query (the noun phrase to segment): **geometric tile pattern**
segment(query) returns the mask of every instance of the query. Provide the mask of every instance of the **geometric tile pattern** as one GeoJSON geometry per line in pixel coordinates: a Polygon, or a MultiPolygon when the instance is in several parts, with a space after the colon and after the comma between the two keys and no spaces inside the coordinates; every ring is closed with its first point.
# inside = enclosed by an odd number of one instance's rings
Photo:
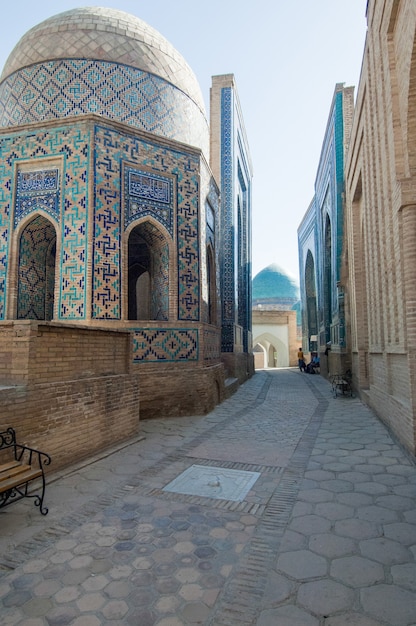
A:
{"type": "MultiPolygon", "coordinates": [[[[57,158],[62,165],[61,189],[65,184],[65,194],[64,205],[58,209],[57,199],[61,191],[41,192],[38,198],[33,187],[31,193],[35,202],[32,209],[35,210],[38,202],[46,201],[46,205],[41,207],[53,218],[55,223],[59,226],[59,213],[62,212],[61,225],[61,257],[57,266],[61,279],[59,284],[60,294],[58,313],[60,319],[81,319],[85,317],[87,259],[86,258],[88,226],[87,219],[87,186],[86,174],[88,170],[90,138],[84,128],[72,125],[52,129],[14,133],[0,138],[0,319],[4,319],[5,313],[4,307],[8,258],[8,243],[11,230],[12,201],[14,187],[14,165],[23,159],[33,159],[33,170],[46,170],[42,165],[42,158],[47,157],[57,158]]],[[[16,198],[17,208],[17,219],[28,213],[30,196],[23,191],[25,185],[20,173],[19,193],[16,198]]],[[[49,182],[44,181],[43,185],[54,184],[53,177],[49,182]]],[[[48,171],[51,164],[48,160],[48,171]]]]}
{"type": "Polygon", "coordinates": [[[20,237],[19,255],[18,286],[17,319],[51,320],[53,316],[53,309],[55,278],[55,266],[56,232],[51,222],[38,214],[32,221],[27,224],[20,237]]]}
{"type": "MultiPolygon", "coordinates": [[[[199,162],[196,156],[170,149],[157,143],[145,141],[141,138],[100,125],[96,125],[94,138],[95,152],[95,201],[93,255],[93,289],[92,316],[97,319],[118,319],[122,316],[121,307],[121,273],[120,240],[122,229],[120,206],[122,202],[121,187],[123,163],[125,168],[138,169],[151,167],[153,172],[160,173],[161,182],[166,182],[169,174],[176,199],[176,207],[171,208],[176,222],[176,230],[178,261],[178,320],[199,320],[200,311],[199,298],[200,289],[199,280],[198,202],[199,194],[199,162]]],[[[154,220],[158,217],[153,213],[154,220]]]]}
{"type": "Polygon", "coordinates": [[[235,301],[235,248],[234,243],[235,231],[234,204],[233,200],[234,180],[233,164],[234,160],[233,141],[234,137],[233,116],[233,93],[231,88],[222,88],[221,93],[221,145],[222,149],[221,158],[221,178],[222,184],[221,188],[222,202],[222,239],[221,243],[222,251],[221,260],[222,308],[222,352],[233,352],[234,347],[235,301]]]}
{"type": "Polygon", "coordinates": [[[20,69],[5,79],[0,86],[0,126],[7,127],[92,113],[162,136],[205,148],[207,130],[204,116],[192,100],[181,90],[154,74],[124,64],[86,59],[61,59],[36,64],[20,69]]]}
{"type": "Polygon", "coordinates": [[[171,329],[141,328],[139,329],[132,329],[134,333],[133,344],[133,362],[153,362],[198,361],[198,329],[171,329]]]}
{"type": "Polygon", "coordinates": [[[234,335],[236,323],[242,328],[242,340],[244,353],[249,351],[248,336],[251,329],[251,211],[250,198],[251,176],[247,150],[242,131],[234,90],[230,87],[222,87],[221,92],[221,192],[222,202],[221,206],[222,218],[221,230],[222,234],[221,252],[222,322],[222,352],[233,352],[236,339],[234,335]]]}

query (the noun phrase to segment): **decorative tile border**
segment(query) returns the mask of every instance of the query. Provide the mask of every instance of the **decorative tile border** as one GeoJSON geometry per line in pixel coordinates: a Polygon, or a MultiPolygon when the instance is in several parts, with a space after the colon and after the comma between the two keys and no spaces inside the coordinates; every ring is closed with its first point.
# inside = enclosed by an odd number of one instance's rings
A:
{"type": "Polygon", "coordinates": [[[198,360],[198,329],[167,329],[141,328],[139,329],[133,329],[134,333],[133,342],[133,362],[137,363],[142,362],[163,362],[194,361],[198,360]]]}

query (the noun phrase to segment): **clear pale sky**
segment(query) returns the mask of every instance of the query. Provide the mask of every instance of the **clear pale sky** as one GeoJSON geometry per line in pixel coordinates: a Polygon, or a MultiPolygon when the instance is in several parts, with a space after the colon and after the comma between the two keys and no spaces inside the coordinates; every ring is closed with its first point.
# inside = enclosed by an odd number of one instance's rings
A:
{"type": "Polygon", "coordinates": [[[254,169],[253,188],[253,276],[271,263],[276,263],[297,279],[299,274],[297,242],[297,229],[314,194],[314,182],[330,107],[336,83],[358,86],[366,31],[366,0],[222,0],[103,0],[96,2],[68,0],[11,0],[3,7],[1,23],[0,62],[1,68],[13,48],[26,31],[50,16],[80,6],[97,5],[127,11],[146,21],[168,39],[185,58],[199,80],[208,114],[211,76],[231,73],[235,74],[254,169]]]}

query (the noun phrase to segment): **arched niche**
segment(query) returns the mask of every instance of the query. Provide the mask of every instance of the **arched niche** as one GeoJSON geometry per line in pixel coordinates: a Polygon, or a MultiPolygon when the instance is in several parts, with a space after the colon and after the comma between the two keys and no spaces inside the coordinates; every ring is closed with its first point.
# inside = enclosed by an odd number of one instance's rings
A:
{"type": "Polygon", "coordinates": [[[149,221],[145,221],[135,226],[130,232],[128,242],[128,320],[152,320],[167,321],[169,317],[169,246],[165,235],[156,225],[149,221]]]}
{"type": "Polygon", "coordinates": [[[313,256],[310,250],[308,250],[305,266],[304,275],[306,302],[307,329],[309,344],[309,351],[317,351],[317,340],[312,341],[310,336],[317,337],[318,333],[317,301],[316,291],[315,264],[313,256]]]}
{"type": "Polygon", "coordinates": [[[37,215],[28,222],[20,233],[18,249],[17,284],[17,308],[16,315],[17,319],[52,320],[54,315],[55,266],[56,260],[56,231],[52,223],[42,215],[37,215]]]}
{"type": "Polygon", "coordinates": [[[324,230],[324,311],[325,342],[329,342],[331,338],[330,334],[332,321],[332,244],[331,221],[329,216],[327,213],[326,216],[324,230]]]}

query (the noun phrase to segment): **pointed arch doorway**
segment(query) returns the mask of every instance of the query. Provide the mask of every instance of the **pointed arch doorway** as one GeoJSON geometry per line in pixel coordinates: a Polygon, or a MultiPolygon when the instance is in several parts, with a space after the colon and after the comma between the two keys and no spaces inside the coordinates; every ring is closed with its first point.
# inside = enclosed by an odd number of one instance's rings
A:
{"type": "Polygon", "coordinates": [[[17,308],[16,315],[17,319],[27,319],[51,321],[54,316],[55,267],[56,263],[56,231],[52,223],[42,215],[36,215],[23,229],[20,235],[19,242],[17,280],[17,308]]]}
{"type": "Polygon", "coordinates": [[[168,243],[164,235],[152,222],[146,221],[135,226],[130,233],[128,243],[128,320],[154,320],[167,321],[169,317],[169,248],[168,243]]]}

